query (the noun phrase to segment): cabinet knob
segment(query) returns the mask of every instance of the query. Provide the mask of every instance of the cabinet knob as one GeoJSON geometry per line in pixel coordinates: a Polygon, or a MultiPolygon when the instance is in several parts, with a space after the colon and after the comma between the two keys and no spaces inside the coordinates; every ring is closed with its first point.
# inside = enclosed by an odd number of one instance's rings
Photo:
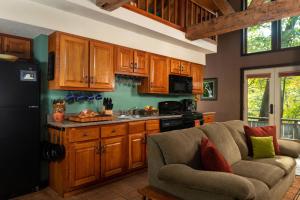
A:
{"type": "Polygon", "coordinates": [[[101,153],[105,153],[106,152],[106,148],[104,144],[102,147],[101,145],[101,153]]]}
{"type": "Polygon", "coordinates": [[[134,69],[138,69],[138,64],[136,62],[134,65],[134,69]]]}
{"type": "Polygon", "coordinates": [[[117,131],[114,129],[110,132],[115,133],[117,131]]]}
{"type": "Polygon", "coordinates": [[[132,63],[130,63],[130,68],[133,69],[134,68],[134,64],[132,63]]]}
{"type": "Polygon", "coordinates": [[[87,137],[89,135],[87,133],[83,133],[83,137],[87,137]]]}

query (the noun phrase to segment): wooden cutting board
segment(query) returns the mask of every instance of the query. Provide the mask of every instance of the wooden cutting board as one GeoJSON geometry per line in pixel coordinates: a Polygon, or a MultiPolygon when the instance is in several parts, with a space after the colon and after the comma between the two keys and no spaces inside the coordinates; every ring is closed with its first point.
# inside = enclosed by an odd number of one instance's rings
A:
{"type": "Polygon", "coordinates": [[[81,118],[77,116],[71,116],[67,119],[70,121],[83,123],[88,122],[92,122],[105,121],[109,121],[113,120],[113,116],[109,115],[97,115],[99,116],[91,117],[81,118]]]}

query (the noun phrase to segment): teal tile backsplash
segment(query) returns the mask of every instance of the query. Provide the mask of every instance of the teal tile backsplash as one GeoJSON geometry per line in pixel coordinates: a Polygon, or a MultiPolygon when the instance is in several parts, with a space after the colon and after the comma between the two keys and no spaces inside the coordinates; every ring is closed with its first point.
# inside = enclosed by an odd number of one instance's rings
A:
{"type": "MultiPolygon", "coordinates": [[[[112,98],[114,106],[114,110],[122,110],[135,107],[142,108],[147,105],[157,107],[159,101],[170,101],[168,100],[176,101],[181,100],[187,98],[192,98],[192,95],[186,96],[179,96],[157,95],[142,95],[137,92],[137,86],[129,81],[124,81],[124,78],[116,78],[115,91],[113,92],[107,92],[101,93],[103,97],[107,97],[112,98]]],[[[48,37],[45,35],[40,35],[34,39],[34,52],[35,58],[40,64],[42,75],[42,95],[41,95],[43,114],[45,115],[52,112],[52,101],[55,99],[62,99],[69,93],[73,91],[62,91],[48,90],[47,81],[47,72],[48,50],[48,37]]],[[[94,103],[87,103],[89,102],[80,103],[76,102],[76,103],[66,105],[66,113],[77,113],[86,108],[92,109],[96,111],[101,109],[102,102],[96,102],[94,103]]],[[[76,94],[78,91],[74,91],[76,94]]]]}

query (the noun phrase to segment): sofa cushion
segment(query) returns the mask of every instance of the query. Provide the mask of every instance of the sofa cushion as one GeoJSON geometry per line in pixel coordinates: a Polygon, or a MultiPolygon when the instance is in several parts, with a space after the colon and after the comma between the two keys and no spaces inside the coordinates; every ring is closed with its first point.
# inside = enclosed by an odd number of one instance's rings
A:
{"type": "Polygon", "coordinates": [[[210,171],[214,171],[227,172],[232,173],[232,171],[231,167],[225,159],[223,155],[219,152],[215,146],[209,139],[205,138],[203,138],[201,142],[200,149],[201,159],[201,163],[202,169],[210,171]]]}
{"type": "Polygon", "coordinates": [[[199,145],[201,142],[202,137],[206,137],[202,131],[197,128],[190,128],[188,129],[178,130],[162,133],[158,135],[151,137],[158,145],[163,155],[166,164],[185,164],[191,167],[199,170],[201,166],[199,145]]]}
{"type": "Polygon", "coordinates": [[[285,171],[285,175],[289,174],[292,171],[296,164],[296,162],[293,158],[285,156],[276,156],[273,158],[256,159],[252,160],[256,162],[264,163],[279,167],[285,171]]]}
{"type": "Polygon", "coordinates": [[[248,148],[244,129],[244,125],[246,125],[247,124],[243,121],[237,120],[233,120],[231,121],[223,122],[223,123],[230,132],[238,147],[240,151],[242,159],[247,159],[248,155],[248,148]]]}
{"type": "Polygon", "coordinates": [[[211,123],[213,124],[208,124],[201,127],[200,128],[215,145],[217,148],[219,150],[230,165],[234,164],[236,162],[241,160],[241,155],[238,147],[234,140],[229,131],[225,126],[224,124],[220,123],[211,123]]]}
{"type": "Polygon", "coordinates": [[[247,180],[249,180],[253,185],[255,189],[255,200],[263,200],[270,199],[269,189],[267,185],[261,181],[260,181],[256,179],[251,178],[247,178],[247,180]]]}
{"type": "Polygon", "coordinates": [[[258,127],[254,127],[244,126],[247,142],[248,147],[249,151],[249,155],[252,156],[253,154],[253,152],[251,140],[250,138],[251,136],[260,137],[272,136],[273,138],[273,143],[275,152],[278,156],[280,153],[279,146],[277,141],[276,130],[276,126],[270,126],[258,127]]]}
{"type": "Polygon", "coordinates": [[[253,149],[253,157],[254,159],[267,158],[274,158],[275,154],[273,142],[273,138],[272,136],[266,137],[255,137],[251,136],[251,141],[253,149]]]}
{"type": "Polygon", "coordinates": [[[270,188],[271,188],[285,175],[285,171],[279,167],[272,165],[264,163],[258,162],[248,161],[242,160],[232,165],[233,173],[238,175],[259,180],[265,183],[270,188]]]}

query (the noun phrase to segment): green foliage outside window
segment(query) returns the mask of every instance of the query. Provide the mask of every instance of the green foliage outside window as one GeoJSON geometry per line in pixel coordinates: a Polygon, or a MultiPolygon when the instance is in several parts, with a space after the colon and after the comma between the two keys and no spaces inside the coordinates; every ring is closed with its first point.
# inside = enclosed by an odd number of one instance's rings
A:
{"type": "Polygon", "coordinates": [[[263,24],[254,26],[247,29],[247,53],[253,53],[265,51],[270,51],[272,48],[271,40],[272,42],[271,35],[271,23],[265,23],[263,24]]]}
{"type": "Polygon", "coordinates": [[[300,46],[300,16],[295,16],[297,17],[293,17],[282,19],[281,22],[281,48],[286,48],[300,46]]]}

